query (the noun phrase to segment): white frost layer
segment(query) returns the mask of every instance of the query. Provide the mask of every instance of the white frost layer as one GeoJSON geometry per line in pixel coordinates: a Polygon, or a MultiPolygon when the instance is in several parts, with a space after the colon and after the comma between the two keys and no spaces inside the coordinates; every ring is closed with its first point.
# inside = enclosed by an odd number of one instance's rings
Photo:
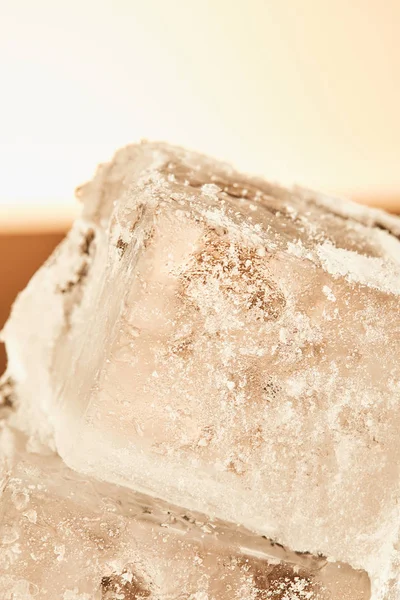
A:
{"type": "Polygon", "coordinates": [[[362,284],[389,294],[400,295],[400,268],[399,264],[381,258],[366,256],[360,254],[356,252],[336,247],[330,242],[326,242],[317,248],[317,254],[320,259],[325,270],[332,275],[344,277],[350,282],[362,284]]]}

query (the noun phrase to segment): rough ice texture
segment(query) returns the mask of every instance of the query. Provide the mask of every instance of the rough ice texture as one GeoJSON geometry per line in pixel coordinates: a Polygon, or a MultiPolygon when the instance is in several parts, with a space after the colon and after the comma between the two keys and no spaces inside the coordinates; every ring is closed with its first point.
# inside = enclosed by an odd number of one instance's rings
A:
{"type": "MultiPolygon", "coordinates": [[[[210,520],[205,516],[189,512],[117,486],[89,479],[70,470],[57,455],[39,455],[26,452],[21,434],[12,442],[18,449],[9,461],[7,476],[4,480],[0,515],[0,597],[4,600],[137,600],[189,599],[194,600],[369,600],[369,580],[364,572],[354,571],[342,564],[331,564],[324,559],[291,552],[241,528],[210,520]]],[[[6,429],[2,435],[15,437],[14,433],[6,429]]]]}
{"type": "Polygon", "coordinates": [[[309,552],[365,570],[371,579],[373,599],[396,598],[395,583],[399,560],[400,370],[400,221],[389,215],[299,189],[287,190],[258,179],[246,177],[208,158],[161,144],[144,144],[121,149],[110,164],[100,167],[94,181],[78,190],[84,204],[83,217],[18,299],[4,333],[9,360],[8,377],[20,406],[11,421],[31,436],[30,446],[49,445],[73,469],[248,528],[298,552],[309,552]]]}

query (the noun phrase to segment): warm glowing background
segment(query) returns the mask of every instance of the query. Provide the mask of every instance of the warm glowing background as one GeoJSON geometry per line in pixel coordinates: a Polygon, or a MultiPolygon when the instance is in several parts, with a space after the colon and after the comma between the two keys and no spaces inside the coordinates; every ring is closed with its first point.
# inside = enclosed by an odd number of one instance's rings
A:
{"type": "Polygon", "coordinates": [[[68,221],[76,209],[72,193],[75,186],[90,176],[97,162],[108,158],[116,147],[142,137],[169,140],[228,159],[241,168],[284,182],[293,181],[371,201],[392,204],[400,197],[400,41],[400,0],[151,0],[5,0],[0,5],[0,171],[0,218],[3,229],[12,220],[18,229],[25,224],[54,227],[54,220],[68,221]]]}
{"type": "Polygon", "coordinates": [[[400,0],[0,0],[0,235],[0,328],[6,316],[13,296],[59,240],[78,208],[73,196],[73,188],[90,177],[98,161],[106,161],[117,147],[142,137],[167,140],[224,158],[239,167],[285,183],[296,182],[400,211],[400,0]]]}

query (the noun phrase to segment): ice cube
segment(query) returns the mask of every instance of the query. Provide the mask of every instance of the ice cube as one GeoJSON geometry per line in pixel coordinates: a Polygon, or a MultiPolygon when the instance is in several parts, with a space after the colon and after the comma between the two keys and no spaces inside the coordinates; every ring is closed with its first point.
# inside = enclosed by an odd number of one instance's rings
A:
{"type": "Polygon", "coordinates": [[[399,526],[400,404],[400,266],[399,219],[302,190],[287,190],[234,172],[231,168],[198,155],[164,145],[144,144],[122,149],[110,164],[102,167],[93,182],[80,190],[85,212],[61,247],[20,296],[4,332],[9,358],[8,378],[13,381],[20,408],[14,422],[37,440],[54,446],[68,465],[78,471],[161,498],[179,506],[243,525],[298,552],[318,553],[369,572],[375,599],[384,598],[398,555],[399,526]]]}
{"type": "Polygon", "coordinates": [[[4,600],[140,600],[146,599],[237,600],[271,599],[276,600],[367,600],[369,596],[369,580],[364,572],[352,570],[343,565],[328,563],[324,558],[293,553],[259,536],[229,524],[211,520],[203,515],[187,512],[160,501],[111,484],[98,482],[70,470],[57,455],[38,455],[27,452],[19,434],[19,448],[7,470],[0,502],[0,597],[4,600]]]}

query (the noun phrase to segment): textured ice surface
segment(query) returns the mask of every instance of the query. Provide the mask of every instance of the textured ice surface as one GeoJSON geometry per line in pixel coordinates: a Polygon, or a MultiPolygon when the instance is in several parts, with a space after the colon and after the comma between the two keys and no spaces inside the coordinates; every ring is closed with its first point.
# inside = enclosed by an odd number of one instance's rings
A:
{"type": "Polygon", "coordinates": [[[296,551],[323,555],[369,572],[375,599],[384,598],[398,564],[400,472],[400,363],[400,220],[382,213],[302,190],[286,190],[257,179],[247,178],[210,159],[163,145],[145,144],[121,149],[111,163],[100,168],[94,181],[79,190],[85,212],[65,241],[19,297],[4,333],[9,357],[8,376],[13,383],[20,407],[14,422],[31,436],[31,445],[39,442],[56,448],[67,464],[78,471],[159,497],[174,504],[243,525],[296,551]]]}
{"type": "Polygon", "coordinates": [[[344,565],[329,564],[325,559],[294,553],[272,544],[260,536],[221,522],[212,522],[207,518],[113,485],[85,478],[68,469],[57,455],[36,455],[25,452],[21,438],[20,447],[7,469],[0,506],[0,596],[2,600],[152,600],[176,599],[207,600],[369,600],[369,581],[365,573],[353,571],[344,565]]]}

